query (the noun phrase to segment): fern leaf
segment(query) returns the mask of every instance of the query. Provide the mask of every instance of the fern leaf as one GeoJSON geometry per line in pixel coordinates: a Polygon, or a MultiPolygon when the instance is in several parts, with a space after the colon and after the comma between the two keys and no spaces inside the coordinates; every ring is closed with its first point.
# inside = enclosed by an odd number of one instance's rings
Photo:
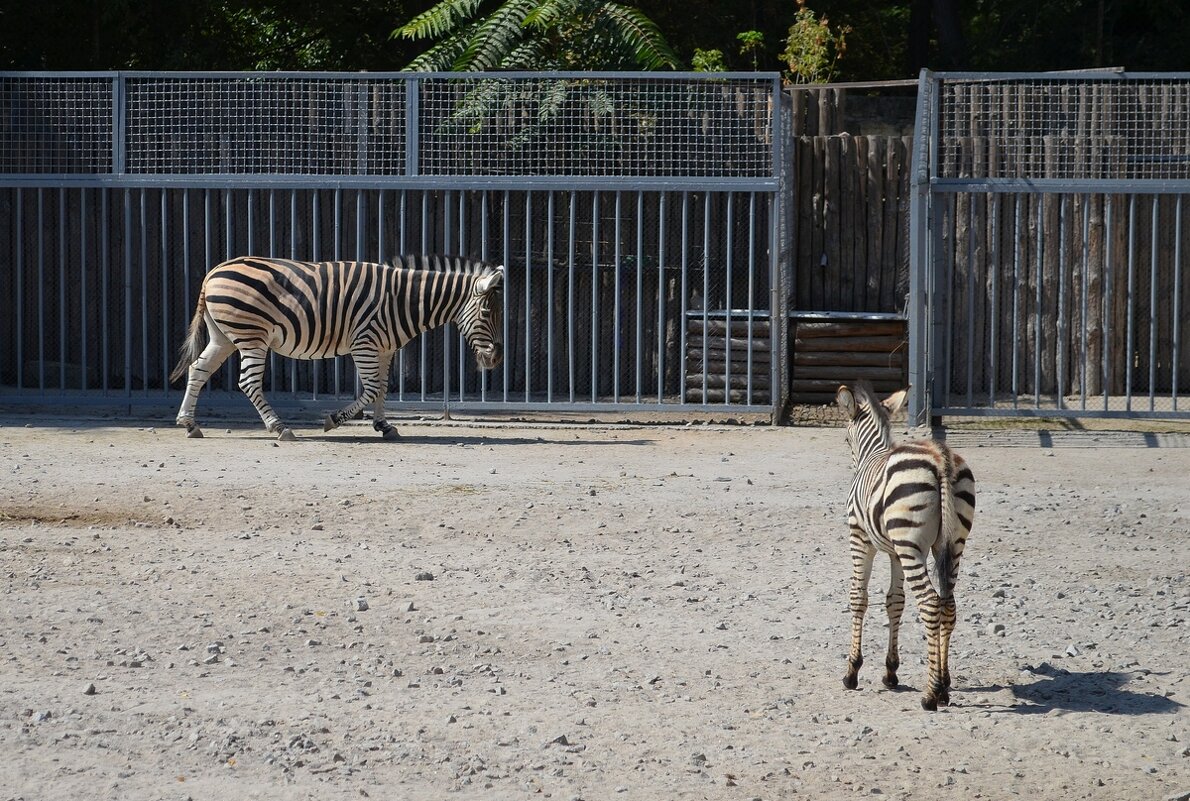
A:
{"type": "Polygon", "coordinates": [[[680,63],[676,55],[655,23],[636,8],[608,2],[601,7],[601,15],[608,20],[622,41],[631,49],[636,62],[642,69],[653,70],[665,68],[676,69],[680,63]]]}

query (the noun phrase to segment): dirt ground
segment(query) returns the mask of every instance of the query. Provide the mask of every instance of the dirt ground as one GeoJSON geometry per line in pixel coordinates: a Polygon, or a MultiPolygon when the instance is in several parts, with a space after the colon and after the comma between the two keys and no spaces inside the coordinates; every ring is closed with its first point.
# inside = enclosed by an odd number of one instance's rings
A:
{"type": "Polygon", "coordinates": [[[842,431],[836,427],[551,425],[405,422],[400,443],[384,443],[362,422],[331,433],[301,427],[297,443],[275,443],[250,420],[210,424],[202,441],[166,424],[0,417],[0,612],[0,799],[644,799],[1186,799],[1190,794],[1190,438],[1183,434],[966,429],[947,432],[977,474],[977,516],[960,574],[951,707],[930,714],[919,708],[925,646],[912,604],[906,612],[900,690],[883,689],[885,559],[876,563],[859,691],[844,690],[849,565],[842,505],[851,471],[842,431]]]}

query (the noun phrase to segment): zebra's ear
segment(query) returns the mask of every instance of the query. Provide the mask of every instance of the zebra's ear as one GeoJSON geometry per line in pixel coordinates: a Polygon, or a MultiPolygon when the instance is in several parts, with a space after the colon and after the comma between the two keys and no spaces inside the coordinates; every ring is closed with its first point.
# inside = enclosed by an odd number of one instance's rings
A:
{"type": "Polygon", "coordinates": [[[840,409],[842,410],[849,420],[854,420],[858,413],[858,406],[854,395],[851,389],[846,386],[840,386],[837,393],[836,402],[840,409]]]}
{"type": "Polygon", "coordinates": [[[881,403],[890,415],[895,413],[903,406],[907,396],[907,390],[899,390],[891,395],[881,403]]]}
{"type": "Polygon", "coordinates": [[[502,266],[495,272],[481,277],[476,284],[476,289],[480,294],[485,294],[497,287],[501,285],[504,275],[504,270],[502,266]]]}

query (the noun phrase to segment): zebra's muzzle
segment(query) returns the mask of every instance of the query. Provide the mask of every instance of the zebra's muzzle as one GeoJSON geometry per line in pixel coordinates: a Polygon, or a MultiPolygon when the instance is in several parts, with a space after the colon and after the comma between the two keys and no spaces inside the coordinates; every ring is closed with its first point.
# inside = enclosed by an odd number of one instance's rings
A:
{"type": "Polygon", "coordinates": [[[478,365],[482,369],[493,369],[501,363],[503,354],[501,345],[493,343],[487,346],[475,346],[474,351],[478,365]]]}

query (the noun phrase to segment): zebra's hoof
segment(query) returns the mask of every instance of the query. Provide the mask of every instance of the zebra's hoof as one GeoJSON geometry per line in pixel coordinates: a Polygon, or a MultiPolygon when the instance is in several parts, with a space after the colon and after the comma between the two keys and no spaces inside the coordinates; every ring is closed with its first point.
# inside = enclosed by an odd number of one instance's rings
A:
{"type": "Polygon", "coordinates": [[[927,711],[936,711],[938,704],[936,699],[932,697],[922,696],[921,703],[922,708],[927,711]]]}
{"type": "Polygon", "coordinates": [[[894,689],[900,685],[897,676],[894,674],[890,673],[885,675],[882,681],[884,686],[889,689],[894,689]]]}
{"type": "Polygon", "coordinates": [[[334,416],[331,414],[327,414],[324,418],[324,424],[323,428],[324,432],[329,431],[337,427],[337,423],[334,420],[334,416]]]}
{"type": "Polygon", "coordinates": [[[857,689],[858,685],[858,675],[850,673],[844,676],[843,681],[844,686],[846,689],[853,690],[857,689]]]}
{"type": "Polygon", "coordinates": [[[187,431],[186,436],[189,438],[203,438],[203,434],[200,428],[196,425],[191,424],[187,426],[187,431]]]}
{"type": "Polygon", "coordinates": [[[395,427],[390,426],[382,431],[382,438],[387,441],[396,441],[400,439],[400,436],[395,427]]]}
{"type": "Polygon", "coordinates": [[[292,431],[292,430],[287,427],[282,429],[277,438],[280,441],[296,441],[296,437],[292,431]]]}
{"type": "Polygon", "coordinates": [[[937,695],[937,702],[939,706],[949,706],[950,703],[949,694],[944,690],[937,695]]]}

